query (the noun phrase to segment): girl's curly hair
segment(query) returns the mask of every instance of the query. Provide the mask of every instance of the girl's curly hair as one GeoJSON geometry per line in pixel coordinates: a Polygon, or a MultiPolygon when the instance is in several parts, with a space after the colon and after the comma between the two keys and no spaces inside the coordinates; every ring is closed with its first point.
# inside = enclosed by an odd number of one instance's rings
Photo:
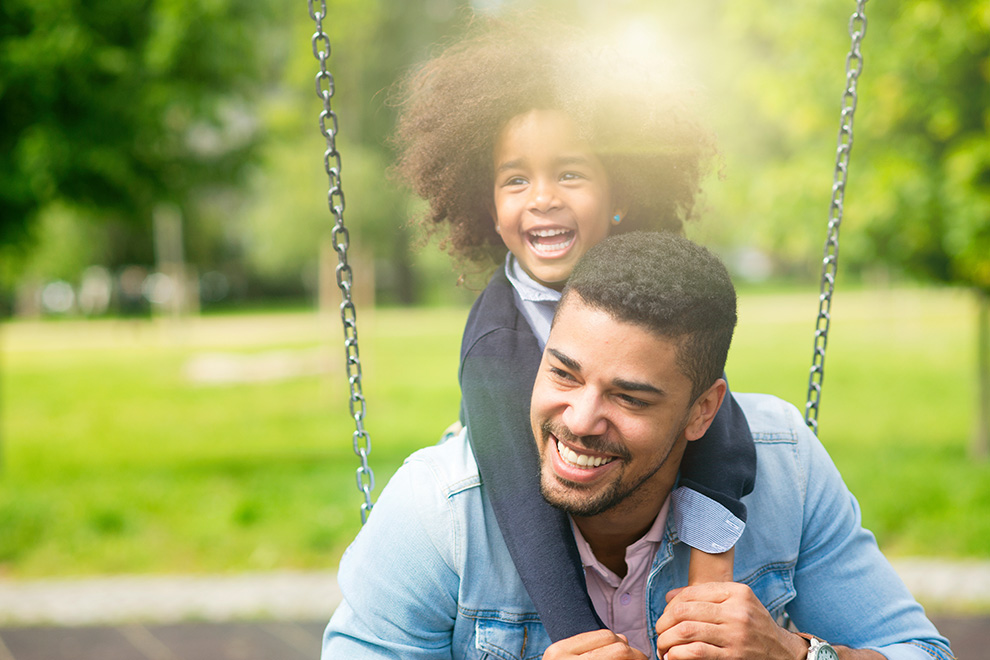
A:
{"type": "Polygon", "coordinates": [[[474,262],[499,261],[507,250],[495,230],[491,215],[493,200],[493,151],[500,132],[511,118],[534,109],[555,109],[571,117],[606,168],[615,198],[627,213],[613,233],[641,230],[681,231],[683,221],[691,217],[702,176],[715,151],[713,135],[702,126],[691,106],[697,94],[680,84],[668,65],[623,56],[617,48],[598,45],[581,33],[561,25],[489,18],[475,22],[467,37],[445,49],[408,78],[400,89],[399,118],[394,140],[400,154],[394,172],[428,203],[429,211],[417,220],[430,235],[447,227],[445,247],[457,258],[474,262]]]}

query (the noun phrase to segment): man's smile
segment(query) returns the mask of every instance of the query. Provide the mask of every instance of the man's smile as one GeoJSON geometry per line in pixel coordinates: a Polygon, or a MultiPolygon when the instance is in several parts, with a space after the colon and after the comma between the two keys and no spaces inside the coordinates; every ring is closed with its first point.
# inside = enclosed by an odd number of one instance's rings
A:
{"type": "Polygon", "coordinates": [[[573,450],[564,444],[559,440],[556,441],[558,452],[563,460],[567,463],[573,466],[583,468],[594,468],[610,462],[615,459],[612,457],[592,456],[588,454],[579,453],[573,450]]]}
{"type": "MultiPolygon", "coordinates": [[[[608,451],[604,446],[596,449],[581,447],[577,443],[565,429],[556,429],[544,428],[546,449],[550,456],[550,467],[557,480],[572,487],[588,487],[604,478],[622,465],[622,453],[617,451],[608,451]]],[[[601,438],[584,438],[582,444],[596,444],[601,438]]]]}

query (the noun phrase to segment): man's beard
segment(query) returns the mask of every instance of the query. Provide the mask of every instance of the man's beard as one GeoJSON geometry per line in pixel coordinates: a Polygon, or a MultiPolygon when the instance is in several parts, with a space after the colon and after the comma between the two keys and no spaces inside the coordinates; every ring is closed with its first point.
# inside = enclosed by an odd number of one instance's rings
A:
{"type": "MultiPolygon", "coordinates": [[[[545,474],[541,459],[540,489],[543,497],[549,504],[574,516],[588,517],[601,514],[619,504],[635,491],[641,484],[660,468],[662,464],[632,487],[623,489],[621,473],[601,492],[592,497],[582,498],[579,491],[575,497],[560,497],[548,483],[548,479],[557,484],[565,483],[573,491],[585,490],[582,485],[563,480],[548,469],[545,474]]],[[[609,442],[604,436],[586,436],[578,438],[563,427],[555,424],[550,420],[546,420],[540,425],[542,448],[546,451],[557,451],[555,444],[551,447],[550,435],[562,440],[570,441],[589,450],[614,455],[616,461],[628,462],[631,457],[625,447],[609,442]]]]}
{"type": "MultiPolygon", "coordinates": [[[[571,515],[581,517],[591,517],[604,513],[624,500],[631,492],[620,492],[620,483],[616,481],[612,482],[606,490],[591,499],[569,499],[558,497],[548,486],[541,475],[541,492],[545,500],[551,505],[571,515]]],[[[552,474],[549,478],[556,479],[552,474]]]]}

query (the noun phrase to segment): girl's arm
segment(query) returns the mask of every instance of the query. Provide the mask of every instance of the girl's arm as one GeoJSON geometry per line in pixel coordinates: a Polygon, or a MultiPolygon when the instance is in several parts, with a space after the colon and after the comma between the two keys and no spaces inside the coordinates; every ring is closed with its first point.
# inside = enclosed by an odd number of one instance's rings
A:
{"type": "Polygon", "coordinates": [[[715,571],[719,561],[728,561],[728,575],[731,580],[731,550],[744,529],[747,509],[740,499],[752,491],[756,472],[756,452],[749,426],[743,413],[731,393],[727,394],[706,435],[688,445],[682,460],[680,486],[691,492],[679,489],[673,495],[681,504],[674,509],[682,516],[677,520],[679,537],[693,548],[712,555],[723,553],[721,558],[707,558],[692,552],[692,583],[717,579],[720,574],[715,571]],[[696,564],[704,560],[713,569],[697,570],[696,564]]]}
{"type": "Polygon", "coordinates": [[[517,570],[551,638],[555,641],[604,627],[595,613],[586,589],[583,569],[566,514],[548,505],[539,490],[539,460],[529,421],[530,399],[541,356],[537,341],[525,319],[516,311],[510,286],[501,269],[474,305],[466,327],[461,360],[462,416],[480,471],[484,487],[517,570]]]}

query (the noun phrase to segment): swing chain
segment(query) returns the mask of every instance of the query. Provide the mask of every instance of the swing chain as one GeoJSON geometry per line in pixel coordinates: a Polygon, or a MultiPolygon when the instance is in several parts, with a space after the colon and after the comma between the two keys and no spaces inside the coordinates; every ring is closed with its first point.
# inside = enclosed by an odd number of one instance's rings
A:
{"type": "Polygon", "coordinates": [[[860,47],[866,31],[867,23],[864,6],[868,0],[857,0],[857,7],[849,22],[849,32],[851,39],[851,47],[846,59],[846,86],[843,96],[832,190],[820,285],[819,308],[814,337],[814,353],[809,375],[808,395],[805,412],[805,422],[817,435],[818,431],[818,411],[823,382],[825,353],[830,322],[830,312],[836,277],[839,245],[839,231],[842,220],[850,154],[853,143],[853,126],[858,97],[857,92],[857,82],[863,68],[863,59],[860,47]]]}
{"type": "Polygon", "coordinates": [[[336,146],[339,119],[330,106],[335,90],[334,80],[326,65],[331,51],[331,45],[321,23],[327,15],[326,0],[320,0],[319,12],[314,10],[314,0],[308,0],[310,17],[314,20],[316,28],[312,38],[313,55],[320,63],[320,70],[315,79],[317,96],[323,100],[323,109],[319,116],[320,131],[326,140],[324,163],[329,182],[328,205],[335,221],[332,233],[332,240],[339,262],[336,271],[336,281],[342,295],[340,309],[343,328],[347,375],[350,391],[349,408],[356,427],[353,436],[353,449],[360,461],[356,474],[357,489],[363,494],[364,501],[361,506],[362,525],[366,522],[372,507],[371,492],[375,487],[374,474],[368,462],[371,446],[370,436],[364,426],[366,403],[362,390],[362,375],[359,354],[355,307],[352,298],[353,273],[348,261],[349,233],[344,224],[345,199],[341,183],[341,158],[336,146]]]}

